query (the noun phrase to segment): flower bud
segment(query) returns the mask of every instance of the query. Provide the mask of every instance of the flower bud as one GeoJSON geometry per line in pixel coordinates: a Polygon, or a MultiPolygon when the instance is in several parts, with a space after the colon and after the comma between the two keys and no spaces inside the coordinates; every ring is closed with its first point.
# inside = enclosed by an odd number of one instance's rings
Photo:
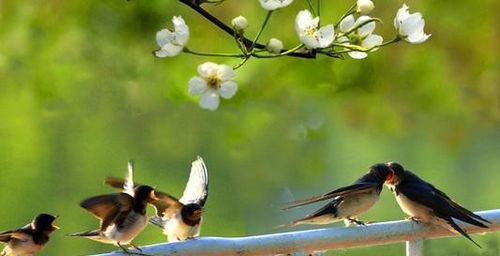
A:
{"type": "Polygon", "coordinates": [[[281,40],[275,38],[271,38],[267,44],[266,47],[267,50],[272,53],[279,54],[283,48],[283,44],[281,40]]]}
{"type": "Polygon", "coordinates": [[[370,0],[358,0],[357,3],[357,12],[363,15],[365,15],[369,13],[375,8],[374,3],[370,0]]]}
{"type": "Polygon", "coordinates": [[[238,16],[232,20],[232,25],[236,30],[241,31],[247,28],[248,27],[248,23],[246,18],[242,16],[238,16]]]}

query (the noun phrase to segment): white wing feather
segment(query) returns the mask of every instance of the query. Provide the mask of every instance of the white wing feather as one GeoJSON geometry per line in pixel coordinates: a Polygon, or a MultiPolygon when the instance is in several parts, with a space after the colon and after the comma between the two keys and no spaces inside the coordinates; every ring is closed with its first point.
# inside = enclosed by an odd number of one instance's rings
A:
{"type": "Polygon", "coordinates": [[[126,193],[134,197],[134,183],[133,178],[134,164],[133,160],[129,160],[128,165],[128,172],[127,176],[125,180],[123,190],[124,188],[124,193],[126,193]]]}
{"type": "Polygon", "coordinates": [[[194,203],[203,205],[205,202],[208,195],[208,175],[206,166],[202,158],[198,156],[197,160],[193,161],[188,182],[185,188],[183,195],[179,200],[183,205],[194,203]]]}

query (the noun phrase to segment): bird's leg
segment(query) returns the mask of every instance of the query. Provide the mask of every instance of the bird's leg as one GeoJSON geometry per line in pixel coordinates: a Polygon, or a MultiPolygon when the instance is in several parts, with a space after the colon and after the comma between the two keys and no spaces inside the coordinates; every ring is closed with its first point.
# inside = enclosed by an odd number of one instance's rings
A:
{"type": "Polygon", "coordinates": [[[413,221],[417,223],[421,223],[420,219],[418,217],[410,216],[411,217],[407,217],[407,219],[413,221]]]}
{"type": "Polygon", "coordinates": [[[347,219],[349,222],[357,224],[359,226],[363,226],[367,225],[365,223],[361,221],[356,219],[357,218],[347,218],[347,219]]]}
{"type": "Polygon", "coordinates": [[[133,243],[130,242],[129,245],[130,245],[135,249],[142,252],[142,249],[138,246],[133,243]]]}
{"type": "MultiPolygon", "coordinates": [[[[152,256],[152,255],[140,253],[132,252],[130,251],[121,244],[118,241],[117,245],[122,249],[125,254],[130,255],[135,255],[148,256],[152,256]]],[[[140,251],[141,251],[143,250],[139,248],[134,245],[133,246],[130,242],[130,246],[131,245],[140,251]]]]}

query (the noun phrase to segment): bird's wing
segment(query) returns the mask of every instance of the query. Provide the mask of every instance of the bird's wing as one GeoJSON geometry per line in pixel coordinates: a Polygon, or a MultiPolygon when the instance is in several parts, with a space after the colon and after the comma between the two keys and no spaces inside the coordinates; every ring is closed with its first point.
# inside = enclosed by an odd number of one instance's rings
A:
{"type": "MultiPolygon", "coordinates": [[[[173,206],[178,207],[182,206],[178,199],[164,192],[159,191],[155,189],[155,194],[158,199],[158,200],[153,201],[151,204],[155,207],[157,216],[163,217],[164,213],[166,209],[173,206]]],[[[126,182],[124,179],[116,177],[107,177],[105,180],[105,184],[107,184],[115,188],[121,189],[125,186],[126,182]]],[[[136,183],[135,182],[135,186],[139,186],[142,184],[136,183]]]]}
{"type": "Polygon", "coordinates": [[[430,184],[422,180],[415,182],[403,182],[398,185],[398,191],[408,198],[410,200],[418,203],[428,208],[432,209],[435,215],[446,220],[449,216],[480,227],[487,228],[487,226],[473,218],[474,215],[482,219],[480,216],[478,216],[454,202],[443,192],[437,189],[430,184]]]}
{"type": "Polygon", "coordinates": [[[135,196],[134,189],[133,173],[134,171],[134,164],[133,160],[129,160],[128,163],[128,170],[127,175],[123,188],[123,192],[128,194],[132,196],[133,197],[135,196]]]}
{"type": "Polygon", "coordinates": [[[185,205],[188,204],[195,203],[203,206],[207,200],[208,194],[208,175],[206,166],[202,158],[198,156],[197,160],[193,161],[188,182],[185,188],[183,195],[179,201],[185,205]]]}
{"type": "MultiPolygon", "coordinates": [[[[465,216],[471,217],[477,220],[479,220],[487,223],[491,223],[491,222],[487,220],[467,209],[462,206],[458,203],[451,199],[450,197],[440,190],[436,188],[431,184],[427,184],[430,186],[433,192],[442,197],[457,211],[458,211],[460,215],[465,216]]],[[[461,219],[457,216],[451,216],[457,218],[461,219]]]]}
{"type": "Polygon", "coordinates": [[[101,220],[101,230],[105,230],[116,218],[121,212],[129,211],[132,207],[133,201],[133,197],[126,193],[118,193],[114,194],[102,195],[89,198],[81,202],[80,206],[84,208],[88,211],[92,213],[95,217],[101,220]]]}
{"type": "Polygon", "coordinates": [[[156,209],[156,215],[160,217],[164,216],[166,210],[171,207],[182,207],[183,205],[179,200],[172,196],[166,193],[159,191],[155,190],[155,195],[158,199],[153,201],[152,203],[156,209]]]}
{"type": "Polygon", "coordinates": [[[16,239],[24,241],[29,239],[27,236],[26,232],[21,229],[15,229],[17,230],[12,230],[4,231],[0,233],[0,242],[7,243],[11,240],[14,239],[16,239]]]}
{"type": "Polygon", "coordinates": [[[134,191],[135,187],[141,185],[139,184],[134,184],[133,178],[134,166],[134,162],[133,160],[129,160],[128,165],[128,169],[127,176],[125,179],[117,177],[106,177],[104,183],[118,189],[123,189],[123,192],[128,194],[134,197],[135,192],[134,191]]]}
{"type": "Polygon", "coordinates": [[[376,183],[364,182],[361,183],[355,183],[351,185],[342,187],[332,191],[316,196],[287,203],[283,210],[286,210],[313,203],[337,197],[345,197],[343,196],[359,193],[366,192],[380,185],[376,183]]]}

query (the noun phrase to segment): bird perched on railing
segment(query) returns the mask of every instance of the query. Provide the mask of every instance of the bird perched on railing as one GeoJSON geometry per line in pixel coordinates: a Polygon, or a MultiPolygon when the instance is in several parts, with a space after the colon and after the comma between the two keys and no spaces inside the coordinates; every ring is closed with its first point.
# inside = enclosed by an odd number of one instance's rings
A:
{"type": "Polygon", "coordinates": [[[285,210],[309,204],[331,199],[332,201],[316,211],[311,213],[300,219],[278,226],[279,227],[285,227],[294,226],[302,224],[310,224],[317,225],[328,224],[344,220],[346,224],[353,223],[360,225],[365,224],[357,219],[357,215],[363,213],[371,208],[378,200],[385,181],[390,177],[391,173],[386,164],[375,164],[369,168],[369,172],[357,180],[352,184],[321,195],[288,203],[288,206],[282,210],[285,210]]]}
{"type": "Polygon", "coordinates": [[[92,231],[69,234],[69,236],[74,236],[83,237],[104,243],[114,244],[119,247],[127,253],[131,253],[123,245],[130,245],[139,250],[141,249],[132,243],[133,239],[144,230],[148,222],[148,218],[146,214],[146,208],[148,203],[152,203],[157,200],[153,187],[143,185],[139,186],[134,186],[133,177],[133,162],[129,160],[128,167],[128,175],[123,187],[123,192],[119,193],[102,195],[89,198],[81,202],[80,206],[84,208],[100,220],[100,228],[92,231]]]}
{"type": "MultiPolygon", "coordinates": [[[[208,195],[208,174],[206,166],[202,158],[198,157],[192,164],[189,178],[182,197],[178,199],[166,193],[156,190],[155,193],[158,199],[153,204],[156,208],[157,215],[149,219],[151,223],[162,228],[164,233],[167,237],[169,242],[181,241],[199,236],[203,217],[204,208],[208,195]]],[[[117,188],[121,187],[124,183],[123,179],[114,177],[108,177],[105,182],[110,185],[117,188]]]]}
{"type": "Polygon", "coordinates": [[[0,233],[0,242],[8,244],[6,246],[0,254],[2,256],[31,256],[43,249],[49,240],[51,233],[60,228],[53,224],[57,217],[44,213],[36,216],[32,221],[32,222],[21,228],[13,230],[5,231],[0,233]]]}
{"type": "Polygon", "coordinates": [[[457,232],[473,242],[476,246],[480,247],[462,228],[455,223],[454,218],[482,228],[489,228],[485,223],[490,223],[489,221],[474,213],[466,209],[454,201],[443,192],[438,189],[431,184],[423,180],[413,173],[405,169],[399,163],[391,162],[387,164],[393,173],[392,177],[388,180],[386,185],[392,190],[400,207],[405,213],[409,215],[411,219],[417,222],[422,222],[443,227],[453,232],[457,232]]]}

